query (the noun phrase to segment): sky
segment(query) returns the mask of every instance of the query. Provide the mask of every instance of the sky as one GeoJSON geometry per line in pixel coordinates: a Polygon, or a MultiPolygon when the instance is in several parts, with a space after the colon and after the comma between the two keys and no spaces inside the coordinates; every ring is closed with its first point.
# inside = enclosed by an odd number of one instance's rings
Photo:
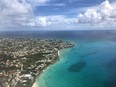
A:
{"type": "Polygon", "coordinates": [[[92,30],[97,30],[101,29],[106,30],[111,30],[116,28],[116,0],[0,0],[0,31],[7,31],[18,30],[16,31],[25,30],[92,30]]]}

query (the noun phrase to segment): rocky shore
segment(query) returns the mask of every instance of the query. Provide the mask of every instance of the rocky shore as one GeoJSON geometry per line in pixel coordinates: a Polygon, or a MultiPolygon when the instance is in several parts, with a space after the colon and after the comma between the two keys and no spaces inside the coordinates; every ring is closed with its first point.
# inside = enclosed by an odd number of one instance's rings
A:
{"type": "Polygon", "coordinates": [[[22,38],[0,38],[0,73],[0,87],[32,87],[36,79],[43,71],[44,70],[50,65],[55,63],[55,62],[59,60],[58,51],[65,48],[73,47],[74,45],[75,44],[66,41],[58,40],[51,40],[53,39],[47,40],[40,39],[22,38]]]}

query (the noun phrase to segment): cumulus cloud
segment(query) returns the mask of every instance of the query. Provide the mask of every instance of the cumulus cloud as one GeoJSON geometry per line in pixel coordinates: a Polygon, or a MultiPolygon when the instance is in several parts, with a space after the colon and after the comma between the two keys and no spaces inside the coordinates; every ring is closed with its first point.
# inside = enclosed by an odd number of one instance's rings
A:
{"type": "Polygon", "coordinates": [[[79,18],[78,21],[80,23],[91,23],[92,22],[93,23],[100,22],[102,18],[101,17],[100,13],[97,13],[95,9],[89,9],[83,14],[79,14],[78,17],[79,18]]]}
{"type": "Polygon", "coordinates": [[[32,9],[30,4],[29,4],[24,0],[21,1],[23,2],[19,2],[18,0],[0,0],[0,22],[1,26],[0,27],[4,26],[8,27],[6,26],[13,26],[20,25],[25,22],[27,22],[27,19],[32,16],[32,9]]]}
{"type": "Polygon", "coordinates": [[[36,24],[37,22],[37,25],[46,26],[47,25],[46,18],[47,17],[37,17],[35,21],[36,24]]]}
{"type": "MultiPolygon", "coordinates": [[[[0,28],[3,27],[15,27],[22,26],[27,27],[25,26],[32,27],[46,27],[54,25],[68,25],[68,24],[72,25],[76,23],[80,23],[99,24],[108,24],[115,25],[116,23],[116,8],[115,10],[116,3],[114,3],[110,4],[107,0],[102,3],[98,6],[94,8],[90,8],[85,11],[85,12],[78,15],[78,19],[77,17],[73,18],[67,17],[64,15],[57,15],[43,16],[35,15],[35,13],[33,11],[35,10],[36,6],[45,5],[49,5],[50,0],[0,0],[0,28]]],[[[53,4],[56,6],[65,6],[65,4],[61,4],[63,3],[59,4],[53,4]]]]}
{"type": "Polygon", "coordinates": [[[61,24],[59,25],[68,24],[75,23],[76,18],[67,18],[66,16],[62,15],[51,15],[49,16],[37,16],[34,18],[33,18],[27,23],[24,25],[33,26],[37,26],[46,27],[54,25],[58,25],[61,24]]]}
{"type": "Polygon", "coordinates": [[[30,4],[26,3],[26,1],[24,0],[22,0],[22,2],[17,1],[19,0],[1,0],[0,3],[0,8],[2,9],[0,9],[2,13],[2,14],[7,15],[12,15],[17,14],[15,15],[21,14],[25,14],[30,13],[31,9],[32,11],[30,4]]]}
{"type": "Polygon", "coordinates": [[[51,26],[49,25],[64,25],[71,24],[75,23],[76,18],[71,18],[67,17],[64,15],[53,15],[49,16],[46,16],[46,19],[47,25],[51,26]]]}
{"type": "Polygon", "coordinates": [[[83,23],[98,24],[106,24],[110,22],[112,22],[112,24],[115,24],[116,22],[116,10],[113,6],[113,5],[110,4],[108,0],[105,1],[95,8],[91,9],[93,8],[89,9],[87,9],[85,13],[82,13],[78,15],[78,21],[77,19],[78,23],[83,23]]]}
{"type": "MultiPolygon", "coordinates": [[[[0,25],[1,25],[0,27],[4,27],[19,26],[43,26],[43,27],[48,25],[46,21],[46,17],[36,16],[35,15],[33,11],[36,5],[31,3],[32,0],[27,1],[29,0],[0,0],[0,25]]],[[[48,2],[48,0],[33,0],[33,2],[35,2],[37,4],[43,4],[48,2]]]]}

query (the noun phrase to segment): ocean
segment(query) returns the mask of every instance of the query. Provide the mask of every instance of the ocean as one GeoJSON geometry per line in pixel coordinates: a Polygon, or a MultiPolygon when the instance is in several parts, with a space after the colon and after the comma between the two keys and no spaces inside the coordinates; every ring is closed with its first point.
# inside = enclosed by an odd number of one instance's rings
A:
{"type": "Polygon", "coordinates": [[[74,47],[61,50],[59,54],[60,58],[61,59],[54,64],[50,66],[37,78],[36,83],[37,85],[38,83],[38,87],[116,87],[116,31],[111,31],[113,30],[107,31],[100,31],[96,30],[98,31],[37,31],[32,31],[8,32],[0,32],[0,37],[20,37],[27,38],[31,37],[32,38],[51,39],[60,39],[75,43],[75,45],[74,47]]]}

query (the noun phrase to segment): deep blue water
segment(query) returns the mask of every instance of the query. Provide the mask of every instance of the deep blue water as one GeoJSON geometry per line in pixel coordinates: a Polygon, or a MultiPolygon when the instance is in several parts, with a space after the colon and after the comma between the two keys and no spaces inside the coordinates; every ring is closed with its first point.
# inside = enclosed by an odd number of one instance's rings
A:
{"type": "Polygon", "coordinates": [[[25,32],[21,31],[23,32],[2,32],[0,33],[0,37],[22,37],[29,38],[27,37],[36,38],[46,38],[44,39],[50,38],[67,40],[76,44],[76,46],[72,48],[65,49],[61,51],[60,52],[60,61],[59,61],[53,65],[52,65],[47,69],[41,75],[36,81],[37,84],[41,87],[116,87],[116,31],[47,31],[25,32]]]}

